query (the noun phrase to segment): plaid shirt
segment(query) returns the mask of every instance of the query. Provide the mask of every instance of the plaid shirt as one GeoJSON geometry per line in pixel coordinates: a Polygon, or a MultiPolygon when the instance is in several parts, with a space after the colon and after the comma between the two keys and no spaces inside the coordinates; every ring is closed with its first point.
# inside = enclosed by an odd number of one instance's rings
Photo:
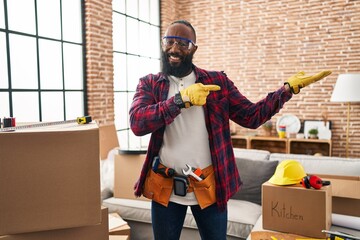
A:
{"type": "MultiPolygon", "coordinates": [[[[244,96],[239,91],[232,81],[227,77],[225,73],[216,71],[207,71],[193,66],[195,73],[197,83],[210,84],[215,84],[220,86],[222,90],[212,92],[208,95],[206,103],[203,107],[205,112],[206,125],[209,136],[209,143],[216,180],[216,190],[217,204],[220,210],[224,210],[230,197],[238,191],[242,184],[236,165],[232,146],[229,123],[230,119],[243,127],[255,129],[268,120],[282,108],[284,103],[292,98],[292,94],[288,92],[282,87],[276,91],[268,94],[266,98],[256,103],[251,102],[244,96]]],[[[174,102],[174,97],[167,99],[170,84],[166,75],[162,73],[155,74],[157,75],[150,74],[140,79],[130,110],[130,126],[135,135],[140,136],[152,133],[149,144],[146,158],[139,179],[134,187],[136,196],[141,196],[146,176],[148,171],[151,167],[152,159],[157,156],[162,145],[164,132],[166,126],[174,121],[181,111],[174,102]]]]}

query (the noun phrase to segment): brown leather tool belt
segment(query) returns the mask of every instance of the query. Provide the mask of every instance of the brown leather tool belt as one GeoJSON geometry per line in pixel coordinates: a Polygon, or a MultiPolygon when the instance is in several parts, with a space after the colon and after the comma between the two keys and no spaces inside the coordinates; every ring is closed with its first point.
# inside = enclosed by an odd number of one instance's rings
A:
{"type": "MultiPolygon", "coordinates": [[[[148,174],[145,181],[143,195],[147,198],[155,201],[162,205],[167,206],[172,192],[174,187],[174,178],[166,177],[156,173],[151,169],[149,169],[148,174]]],[[[215,176],[214,171],[212,165],[211,165],[201,170],[204,176],[204,178],[201,182],[191,177],[188,177],[188,185],[187,192],[194,192],[196,198],[199,204],[202,209],[207,207],[211,205],[216,202],[215,183],[215,176]]],[[[159,165],[159,167],[166,167],[163,165],[159,165]]]]}

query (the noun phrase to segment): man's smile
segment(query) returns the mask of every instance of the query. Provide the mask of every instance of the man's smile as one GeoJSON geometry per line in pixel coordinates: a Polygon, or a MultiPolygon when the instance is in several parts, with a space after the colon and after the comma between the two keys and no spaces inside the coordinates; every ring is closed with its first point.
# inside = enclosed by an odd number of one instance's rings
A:
{"type": "Polygon", "coordinates": [[[174,55],[170,54],[168,58],[170,63],[180,63],[182,62],[182,58],[180,56],[176,55],[174,55]]]}

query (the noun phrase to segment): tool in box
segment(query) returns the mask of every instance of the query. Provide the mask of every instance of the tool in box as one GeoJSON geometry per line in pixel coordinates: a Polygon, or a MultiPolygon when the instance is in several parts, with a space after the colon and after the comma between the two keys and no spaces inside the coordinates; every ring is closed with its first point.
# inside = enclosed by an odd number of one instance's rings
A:
{"type": "Polygon", "coordinates": [[[360,237],[356,236],[346,233],[337,231],[323,230],[321,231],[325,233],[330,236],[329,237],[328,239],[331,240],[360,240],[360,237]]]}

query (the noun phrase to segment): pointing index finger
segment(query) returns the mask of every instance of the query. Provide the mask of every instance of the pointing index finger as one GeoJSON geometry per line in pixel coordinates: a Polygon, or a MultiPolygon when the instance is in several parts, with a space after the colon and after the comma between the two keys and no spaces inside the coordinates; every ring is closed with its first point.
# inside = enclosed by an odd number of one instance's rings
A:
{"type": "Polygon", "coordinates": [[[217,91],[221,89],[221,87],[217,85],[204,85],[204,88],[209,91],[217,91]]]}

